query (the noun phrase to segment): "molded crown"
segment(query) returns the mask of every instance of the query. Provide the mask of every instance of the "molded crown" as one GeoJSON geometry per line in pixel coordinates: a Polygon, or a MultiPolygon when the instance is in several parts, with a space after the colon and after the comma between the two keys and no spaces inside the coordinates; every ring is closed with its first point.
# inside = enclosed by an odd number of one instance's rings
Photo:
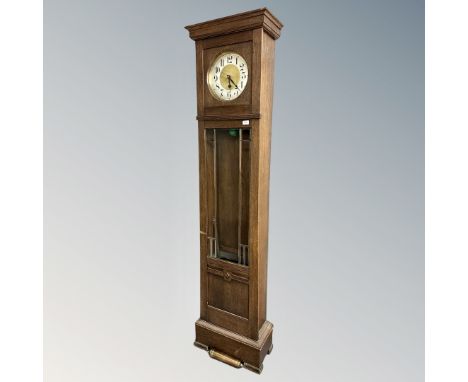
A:
{"type": "Polygon", "coordinates": [[[190,37],[194,40],[198,40],[221,35],[254,29],[262,28],[275,40],[279,38],[281,29],[284,25],[266,8],[263,8],[215,19],[200,23],[191,25],[185,27],[189,32],[190,37]]]}

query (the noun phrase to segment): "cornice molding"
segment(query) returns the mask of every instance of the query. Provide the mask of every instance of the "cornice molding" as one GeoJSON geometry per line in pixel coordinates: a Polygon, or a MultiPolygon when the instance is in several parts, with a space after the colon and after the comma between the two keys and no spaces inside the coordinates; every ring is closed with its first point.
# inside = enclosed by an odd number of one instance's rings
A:
{"type": "Polygon", "coordinates": [[[260,28],[262,28],[275,40],[279,38],[283,24],[266,8],[263,8],[255,10],[241,13],[225,17],[219,18],[196,24],[190,25],[185,27],[189,32],[190,37],[194,40],[199,40],[222,35],[260,28]]]}

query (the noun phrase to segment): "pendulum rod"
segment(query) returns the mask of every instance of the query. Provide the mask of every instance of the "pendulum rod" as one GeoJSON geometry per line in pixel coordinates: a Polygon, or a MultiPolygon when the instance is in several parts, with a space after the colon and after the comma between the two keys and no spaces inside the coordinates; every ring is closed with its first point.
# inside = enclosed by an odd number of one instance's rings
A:
{"type": "MultiPolygon", "coordinates": [[[[216,247],[215,228],[214,230],[215,224],[215,218],[212,216],[208,216],[207,238],[208,240],[208,253],[210,258],[216,257],[216,247]]],[[[204,155],[205,169],[208,170],[208,159],[207,152],[209,147],[210,147],[209,143],[213,144],[214,140],[209,138],[206,132],[211,130],[204,129],[204,148],[205,146],[204,155]]],[[[208,194],[210,193],[211,187],[208,182],[208,194]]],[[[206,179],[210,179],[209,177],[206,179]]]]}
{"type": "Polygon", "coordinates": [[[238,130],[239,142],[239,158],[238,181],[238,263],[240,264],[242,263],[241,242],[242,218],[242,130],[240,129],[238,130]]]}
{"type": "Polygon", "coordinates": [[[217,148],[216,129],[213,129],[213,157],[214,167],[213,171],[214,185],[214,215],[213,222],[214,226],[215,246],[215,257],[217,258],[219,255],[219,243],[217,219],[218,215],[218,208],[217,185],[217,148]]]}

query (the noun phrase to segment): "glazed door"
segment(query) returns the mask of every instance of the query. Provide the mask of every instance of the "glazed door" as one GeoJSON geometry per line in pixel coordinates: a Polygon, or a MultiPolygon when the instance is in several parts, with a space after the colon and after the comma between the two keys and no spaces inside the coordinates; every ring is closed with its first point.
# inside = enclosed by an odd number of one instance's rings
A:
{"type": "Polygon", "coordinates": [[[232,328],[234,326],[242,333],[248,334],[249,300],[249,229],[250,165],[250,129],[228,128],[210,128],[205,130],[205,166],[207,197],[206,203],[207,209],[207,267],[207,302],[209,319],[220,326],[232,328]]]}

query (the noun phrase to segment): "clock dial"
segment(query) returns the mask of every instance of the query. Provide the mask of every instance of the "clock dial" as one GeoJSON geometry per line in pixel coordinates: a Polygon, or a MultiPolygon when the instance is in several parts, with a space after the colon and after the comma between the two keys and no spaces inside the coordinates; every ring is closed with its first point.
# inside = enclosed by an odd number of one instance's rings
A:
{"type": "Polygon", "coordinates": [[[217,99],[223,101],[231,101],[239,97],[245,89],[248,81],[248,66],[244,58],[239,54],[232,52],[225,52],[216,57],[207,74],[207,81],[208,87],[212,95],[217,99]]]}

